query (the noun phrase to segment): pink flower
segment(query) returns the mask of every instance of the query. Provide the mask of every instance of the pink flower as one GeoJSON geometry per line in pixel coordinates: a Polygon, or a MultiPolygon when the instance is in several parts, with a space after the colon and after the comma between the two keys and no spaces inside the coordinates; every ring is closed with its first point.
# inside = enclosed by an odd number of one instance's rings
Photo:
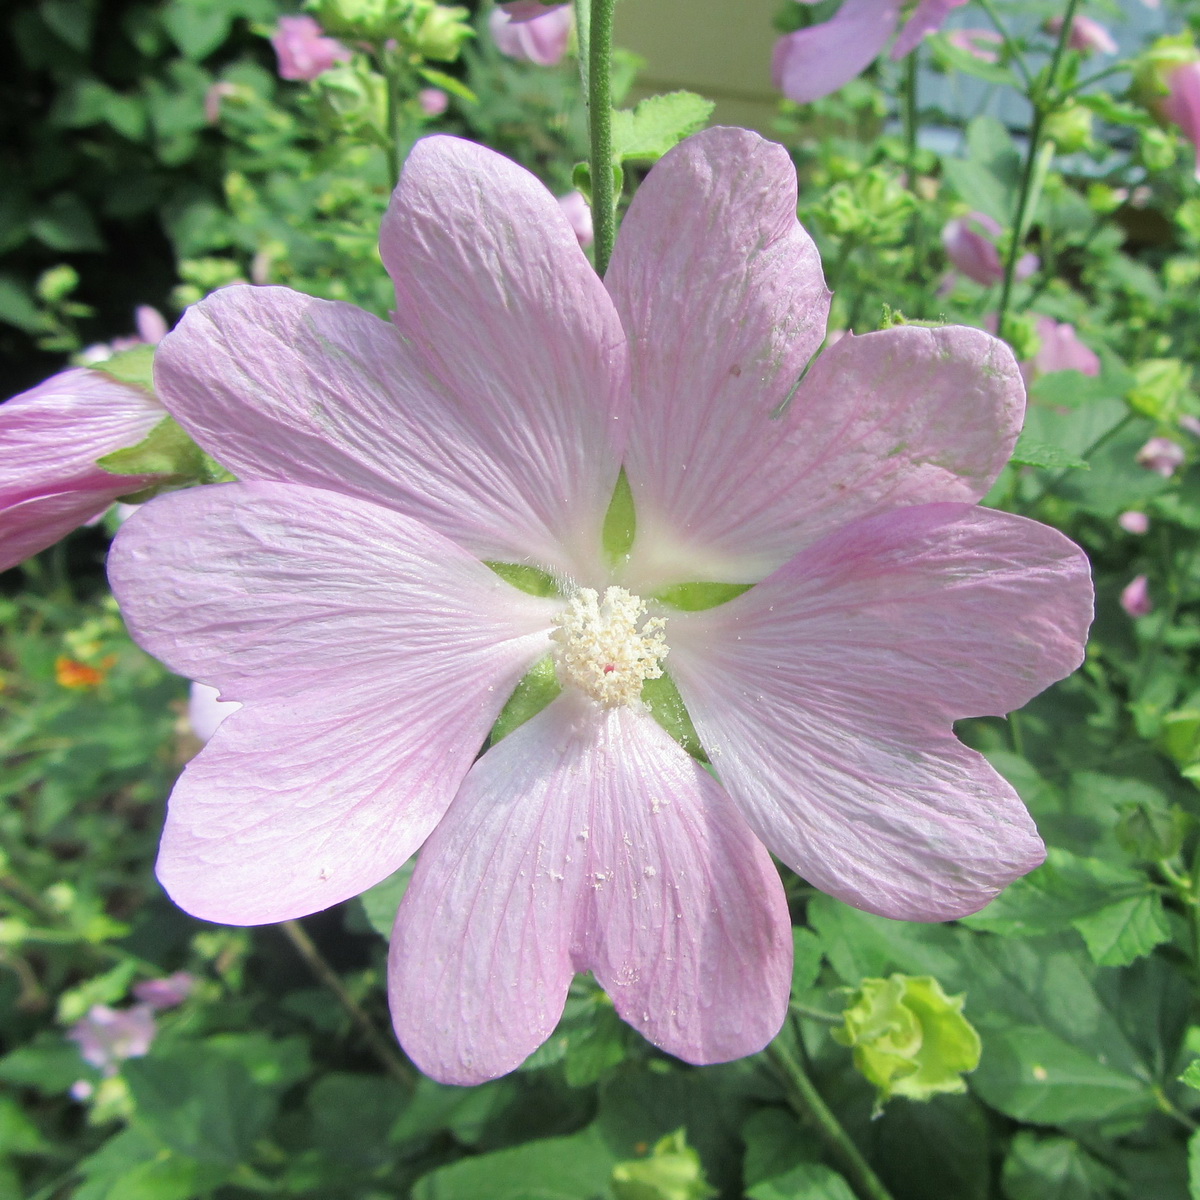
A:
{"type": "Polygon", "coordinates": [[[1141,574],[1133,579],[1122,591],[1120,595],[1120,603],[1122,607],[1129,616],[1135,618],[1147,615],[1153,611],[1153,604],[1149,596],[1147,575],[1141,574]]]}
{"type": "Polygon", "coordinates": [[[392,937],[390,991],[396,1029],[408,1054],[432,1077],[465,1085],[512,1070],[553,1031],[575,972],[592,970],[623,1017],[661,1048],[692,1063],[721,1061],[759,1049],[777,1032],[788,1005],[791,936],[784,892],[766,847],[820,889],[890,917],[937,921],[975,911],[1045,853],[1030,816],[1009,784],[951,732],[956,718],[1012,710],[1080,663],[1092,598],[1085,557],[1053,528],[976,505],[1006,462],[1022,422],[1025,392],[1010,349],[979,329],[906,325],[838,341],[804,370],[823,339],[829,302],[815,245],[796,221],[796,175],[787,151],[743,130],[713,128],[683,141],[652,168],[631,203],[605,280],[594,274],[558,201],[529,173],[484,147],[449,137],[425,138],[412,150],[384,221],[380,251],[397,289],[392,322],[282,288],[225,287],[191,309],[157,352],[160,393],[181,424],[243,481],[164,495],[143,506],[118,534],[109,573],[135,639],[175,669],[243,703],[185,770],[171,798],[157,872],[173,898],[196,916],[244,925],[302,916],[363,891],[422,849],[392,937]],[[478,753],[518,680],[548,657],[562,691],[534,717],[478,753]],[[665,670],[681,696],[720,783],[658,725],[640,696],[665,670]],[[693,581],[753,586],[725,604],[688,612],[656,598],[693,581]],[[605,548],[602,532],[622,467],[637,511],[633,542],[605,548]],[[532,565],[559,582],[552,596],[517,590],[486,563],[532,565]]]}
{"type": "Polygon", "coordinates": [[[0,405],[0,571],[10,568],[61,539],[69,532],[101,514],[117,497],[139,491],[152,477],[113,475],[95,464],[97,459],[114,451],[138,444],[167,414],[151,395],[137,387],[120,383],[100,371],[73,367],[0,405]]]}
{"type": "MultiPolygon", "coordinates": [[[[1002,233],[1002,227],[992,218],[983,212],[973,212],[947,223],[942,233],[943,245],[949,259],[956,268],[971,279],[986,286],[1000,282],[1004,277],[1004,267],[994,240],[1002,233]]],[[[1018,260],[1015,273],[1018,279],[1026,278],[1037,270],[1039,263],[1037,256],[1028,253],[1018,260]]]]}
{"type": "Polygon", "coordinates": [[[207,742],[228,716],[242,707],[240,703],[221,700],[219,690],[200,683],[192,682],[190,689],[187,715],[192,731],[199,740],[207,742]]]}
{"type": "Polygon", "coordinates": [[[189,996],[194,989],[197,980],[189,972],[179,971],[169,976],[140,982],[133,987],[133,994],[140,1001],[154,1010],[162,1010],[178,1006],[189,996]]]}
{"type": "Polygon", "coordinates": [[[236,95],[239,89],[236,84],[226,81],[219,81],[210,85],[206,91],[204,98],[204,109],[206,124],[215,125],[220,121],[222,101],[227,98],[236,95]]]}
{"type": "MultiPolygon", "coordinates": [[[[1119,47],[1105,26],[1091,18],[1081,14],[1074,17],[1068,39],[1068,46],[1083,53],[1095,51],[1105,54],[1114,54],[1118,52],[1119,47]]],[[[1046,23],[1047,30],[1056,35],[1060,34],[1063,24],[1063,17],[1059,15],[1049,19],[1046,23]]]]}
{"type": "Polygon", "coordinates": [[[1161,437],[1153,437],[1136,454],[1135,459],[1138,464],[1161,475],[1165,478],[1172,476],[1185,459],[1185,452],[1179,444],[1169,438],[1161,437]]]}
{"type": "MultiPolygon", "coordinates": [[[[776,41],[771,72],[775,86],[788,98],[798,103],[808,103],[836,91],[865,70],[881,53],[900,21],[901,0],[846,0],[832,19],[788,34],[776,41]]],[[[912,51],[926,35],[938,29],[951,11],[968,0],[920,0],[904,27],[891,53],[894,60],[912,51]]]]}
{"type": "Polygon", "coordinates": [[[1185,138],[1196,147],[1196,178],[1200,181],[1200,61],[1183,64],[1172,72],[1168,80],[1168,93],[1163,102],[1164,115],[1179,126],[1185,138]]]}
{"type": "Polygon", "coordinates": [[[1036,330],[1041,342],[1038,352],[1029,364],[1029,377],[1065,370],[1076,370],[1086,375],[1095,376],[1099,374],[1101,366],[1098,356],[1077,337],[1074,326],[1068,323],[1059,323],[1048,317],[1039,316],[1036,323],[1036,330]]]}
{"type": "Polygon", "coordinates": [[[1136,511],[1127,511],[1120,514],[1117,519],[1118,525],[1126,532],[1136,535],[1143,535],[1148,532],[1150,523],[1148,516],[1144,513],[1136,511]]]}
{"type": "Polygon", "coordinates": [[[569,5],[545,10],[542,15],[525,16],[517,20],[502,9],[494,9],[489,18],[489,27],[497,48],[505,55],[518,61],[526,61],[542,66],[552,66],[561,62],[569,46],[573,19],[572,9],[569,5]]]}
{"type": "Polygon", "coordinates": [[[155,1019],[150,1005],[140,1004],[120,1010],[98,1003],[68,1031],[67,1037],[76,1043],[84,1060],[101,1071],[106,1076],[115,1075],[122,1061],[147,1054],[156,1034],[155,1019]]]}
{"type": "Polygon", "coordinates": [[[564,5],[543,5],[540,0],[513,0],[508,3],[503,3],[498,6],[514,21],[523,22],[545,15],[553,7],[568,7],[564,5]]]}
{"type": "Polygon", "coordinates": [[[581,247],[585,248],[593,243],[594,235],[591,207],[580,191],[573,191],[559,198],[558,202],[575,233],[581,247]]]}
{"type": "Polygon", "coordinates": [[[994,30],[982,29],[959,29],[946,32],[946,39],[952,46],[969,54],[983,62],[998,63],[999,55],[993,51],[985,48],[989,45],[999,45],[1003,43],[1003,36],[994,30]]]}
{"type": "Polygon", "coordinates": [[[432,117],[440,115],[448,109],[449,98],[446,92],[437,88],[422,88],[417,94],[418,103],[425,114],[432,117]]]}
{"type": "Polygon", "coordinates": [[[306,81],[314,80],[337,63],[349,61],[352,56],[350,50],[336,39],[324,35],[321,26],[311,15],[281,15],[275,32],[270,39],[277,55],[279,76],[285,80],[306,81]]]}

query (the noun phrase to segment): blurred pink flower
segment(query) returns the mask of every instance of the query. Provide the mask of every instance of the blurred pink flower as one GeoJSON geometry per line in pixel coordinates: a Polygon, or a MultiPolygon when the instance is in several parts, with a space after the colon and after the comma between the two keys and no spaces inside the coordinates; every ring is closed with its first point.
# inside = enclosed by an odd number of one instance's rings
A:
{"type": "Polygon", "coordinates": [[[98,458],[141,442],[168,414],[150,394],[91,368],[71,368],[0,405],[0,570],[11,568],[104,512],[116,498],[141,490],[154,477],[113,475],[95,464],[98,458]]]}
{"type": "Polygon", "coordinates": [[[279,76],[285,80],[302,81],[314,80],[337,63],[348,61],[352,58],[351,51],[336,39],[326,36],[318,22],[309,14],[280,16],[275,32],[270,39],[277,55],[279,76]]]}
{"type": "Polygon", "coordinates": [[[969,54],[983,62],[997,63],[1000,55],[986,47],[989,45],[1002,45],[1004,40],[1003,36],[994,30],[982,29],[959,29],[946,32],[946,39],[952,46],[969,54]]]}
{"type": "Polygon", "coordinates": [[[546,10],[540,15],[527,16],[518,20],[501,9],[494,9],[489,18],[489,28],[497,47],[504,55],[519,61],[525,61],[544,66],[552,66],[561,62],[569,46],[573,20],[572,7],[566,6],[546,10]]]}
{"type": "Polygon", "coordinates": [[[1097,376],[1102,366],[1099,357],[1077,337],[1073,324],[1057,322],[1047,316],[1038,316],[1035,328],[1041,344],[1036,356],[1028,363],[1022,366],[1028,380],[1040,375],[1063,370],[1076,370],[1086,375],[1097,376]]]}
{"type": "MultiPolygon", "coordinates": [[[[949,259],[957,269],[974,281],[986,286],[1000,282],[1004,277],[1004,269],[995,240],[1002,232],[1002,228],[996,220],[981,212],[971,212],[963,217],[952,220],[944,227],[942,234],[943,246],[949,259]]],[[[1015,274],[1018,279],[1027,278],[1038,269],[1039,261],[1036,255],[1027,254],[1017,261],[1015,274]]]]}
{"type": "Polygon", "coordinates": [[[1154,607],[1149,595],[1147,575],[1141,574],[1133,579],[1122,591],[1120,595],[1120,604],[1128,615],[1135,618],[1144,616],[1152,612],[1154,607]]]}
{"type": "Polygon", "coordinates": [[[221,700],[219,690],[204,684],[193,682],[190,688],[188,708],[187,712],[189,724],[197,739],[207,742],[228,716],[242,707],[240,703],[221,700]]]}
{"type": "Polygon", "coordinates": [[[1182,429],[1196,437],[1200,437],[1200,418],[1190,414],[1186,414],[1179,418],[1179,424],[1182,429]]]}
{"type": "Polygon", "coordinates": [[[417,94],[417,100],[423,112],[429,116],[439,116],[447,110],[449,103],[449,98],[446,92],[440,89],[431,87],[421,89],[417,94]]]}
{"type": "Polygon", "coordinates": [[[92,1006],[84,1017],[74,1024],[66,1036],[76,1043],[84,1060],[107,1076],[115,1075],[122,1061],[146,1055],[157,1032],[152,1008],[146,1004],[137,1004],[125,1009],[114,1009],[107,1005],[98,1004],[92,1006]]]}
{"type": "MultiPolygon", "coordinates": [[[[773,83],[786,97],[798,103],[808,103],[838,90],[868,67],[880,55],[899,23],[902,0],[845,0],[832,19],[782,36],[775,45],[772,66],[773,83]]],[[[890,56],[895,60],[912,51],[926,35],[939,29],[951,10],[965,4],[968,0],[920,0],[901,32],[890,56]]]]}
{"type": "Polygon", "coordinates": [[[185,1000],[195,988],[196,980],[189,972],[180,971],[165,977],[143,981],[135,984],[132,990],[135,997],[141,1002],[154,1010],[163,1010],[177,1006],[185,1000]]]}
{"type": "Polygon", "coordinates": [[[541,0],[514,0],[508,3],[502,3],[498,5],[513,21],[524,22],[545,15],[552,8],[568,7],[564,4],[550,5],[541,4],[541,0]]]}
{"type": "Polygon", "coordinates": [[[1034,823],[1010,784],[952,734],[957,718],[1011,711],[1080,663],[1092,603],[1086,558],[1055,529],[978,505],[1007,460],[1024,418],[1024,388],[1010,349],[979,329],[906,325],[839,341],[819,354],[830,301],[814,243],[796,221],[797,179],[788,151],[744,130],[713,128],[681,142],[652,168],[630,203],[606,278],[595,275],[560,204],[530,173],[482,146],[441,135],[416,143],[384,219],[380,253],[397,289],[392,321],[282,288],[223,288],[189,311],[157,352],[158,387],[179,422],[243,481],[167,494],[143,506],[117,535],[109,573],[134,638],[176,670],[242,702],[175,784],[158,864],[159,879],[182,907],[206,919],[249,925],[304,915],[365,890],[422,850],[396,922],[388,971],[394,1023],[406,1051],[433,1078],[466,1085],[512,1070],[554,1030],[575,972],[593,971],[621,1016],[655,1044],[691,1063],[717,1062],[760,1049],[781,1027],[790,994],[791,926],[771,850],[812,884],[864,909],[904,919],[939,920],[973,912],[1044,857],[1034,823]],[[497,717],[524,673],[549,655],[562,690],[548,706],[480,754],[497,717]],[[669,670],[720,782],[663,730],[642,700],[642,686],[669,670]],[[755,585],[727,603],[696,613],[641,599],[698,579],[755,585]],[[623,469],[636,506],[636,538],[616,565],[604,550],[605,517],[623,469]],[[535,565],[559,583],[556,595],[535,597],[510,585],[486,563],[535,565]]]}
{"type": "Polygon", "coordinates": [[[1120,514],[1117,519],[1118,525],[1126,532],[1136,535],[1143,535],[1148,532],[1150,524],[1148,516],[1144,512],[1132,511],[1127,511],[1120,514]]]}
{"type": "Polygon", "coordinates": [[[205,121],[212,126],[219,122],[221,113],[221,104],[224,99],[237,94],[238,88],[236,84],[226,81],[219,81],[210,85],[205,93],[204,102],[205,121]]]}
{"type": "Polygon", "coordinates": [[[1172,476],[1185,459],[1185,452],[1179,444],[1169,438],[1161,437],[1153,437],[1136,453],[1136,463],[1165,477],[1172,476]]]}
{"type": "Polygon", "coordinates": [[[592,244],[594,237],[593,220],[590,206],[580,191],[573,191],[559,197],[558,201],[578,239],[581,247],[585,248],[592,244]]]}
{"type": "Polygon", "coordinates": [[[1200,62],[1185,63],[1170,74],[1168,81],[1168,93],[1163,102],[1163,111],[1166,117],[1178,125],[1184,136],[1196,149],[1196,159],[1195,176],[1200,181],[1200,62]]]}
{"type": "MultiPolygon", "coordinates": [[[[1105,54],[1117,54],[1119,47],[1106,27],[1093,19],[1081,14],[1074,17],[1068,39],[1068,46],[1083,53],[1095,51],[1105,54]]],[[[1059,34],[1063,26],[1064,19],[1060,14],[1049,19],[1046,23],[1047,30],[1055,35],[1059,34]]]]}

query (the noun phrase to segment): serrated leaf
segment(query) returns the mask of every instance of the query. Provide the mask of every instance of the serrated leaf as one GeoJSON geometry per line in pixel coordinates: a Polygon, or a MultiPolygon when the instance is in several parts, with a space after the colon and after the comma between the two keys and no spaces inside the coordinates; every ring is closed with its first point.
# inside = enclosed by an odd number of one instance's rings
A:
{"type": "Polygon", "coordinates": [[[1010,460],[1012,465],[1058,470],[1071,469],[1089,469],[1089,465],[1086,461],[1071,454],[1059,447],[1027,438],[1023,434],[1019,439],[1010,460]]]}
{"type": "Polygon", "coordinates": [[[1084,917],[1077,918],[1072,923],[1083,937],[1095,962],[1102,966],[1125,966],[1170,939],[1171,934],[1160,894],[1146,893],[1120,900],[1084,917]]]}
{"type": "Polygon", "coordinates": [[[656,161],[679,142],[705,125],[715,107],[714,103],[692,92],[678,91],[650,97],[642,101],[632,110],[614,110],[612,128],[614,161],[656,161]]]}

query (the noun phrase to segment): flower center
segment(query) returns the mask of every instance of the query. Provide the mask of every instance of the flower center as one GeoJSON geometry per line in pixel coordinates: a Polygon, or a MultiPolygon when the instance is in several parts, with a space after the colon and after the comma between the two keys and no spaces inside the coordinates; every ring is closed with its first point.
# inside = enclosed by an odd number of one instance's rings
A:
{"type": "Polygon", "coordinates": [[[666,619],[659,617],[645,619],[646,605],[641,598],[620,587],[607,587],[602,599],[594,589],[581,588],[568,600],[566,608],[556,619],[557,628],[550,634],[558,678],[562,686],[574,685],[607,708],[638,701],[644,680],[662,677],[661,659],[669,652],[663,634],[666,619]]]}

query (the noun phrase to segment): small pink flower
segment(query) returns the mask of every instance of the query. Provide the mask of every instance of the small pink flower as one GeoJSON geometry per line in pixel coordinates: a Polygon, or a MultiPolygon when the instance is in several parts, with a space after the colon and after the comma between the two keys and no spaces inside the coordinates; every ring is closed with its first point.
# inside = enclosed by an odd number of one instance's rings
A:
{"type": "Polygon", "coordinates": [[[994,45],[998,46],[1004,43],[1003,36],[994,30],[982,29],[959,29],[946,32],[946,39],[952,46],[971,55],[982,62],[995,63],[999,61],[999,54],[986,47],[994,45]]]}
{"type": "Polygon", "coordinates": [[[498,6],[514,21],[523,22],[545,15],[552,7],[566,7],[566,5],[544,5],[538,0],[512,0],[508,3],[502,3],[498,6]]]}
{"type": "Polygon", "coordinates": [[[1147,575],[1139,574],[1122,591],[1120,597],[1120,605],[1130,617],[1136,618],[1148,615],[1154,607],[1149,595],[1147,575]]]}
{"type": "Polygon", "coordinates": [[[1036,323],[1036,330],[1041,342],[1040,348],[1030,364],[1030,377],[1065,370],[1076,370],[1086,375],[1097,376],[1101,368],[1099,357],[1077,337],[1074,326],[1068,323],[1059,323],[1048,317],[1039,316],[1036,323]]]}
{"type": "MultiPolygon", "coordinates": [[[[971,279],[985,286],[996,284],[1004,278],[1004,267],[994,240],[1002,233],[1002,227],[992,218],[983,212],[972,212],[963,217],[952,220],[944,228],[942,234],[943,245],[949,259],[956,268],[971,279]]],[[[1027,278],[1037,270],[1039,263],[1037,256],[1027,253],[1017,262],[1015,274],[1018,279],[1027,278]]]]}
{"type": "Polygon", "coordinates": [[[169,976],[140,982],[133,987],[133,994],[140,1001],[154,1010],[163,1010],[177,1006],[185,1001],[194,989],[196,984],[196,978],[187,972],[179,971],[169,976]]]}
{"type": "Polygon", "coordinates": [[[1196,437],[1200,437],[1200,418],[1190,414],[1186,414],[1179,418],[1179,425],[1182,429],[1196,437]]]}
{"type": "Polygon", "coordinates": [[[1172,476],[1185,459],[1185,452],[1179,444],[1169,438],[1161,437],[1153,437],[1136,453],[1136,463],[1165,477],[1172,476]]]}
{"type": "Polygon", "coordinates": [[[1009,712],[1079,664],[1092,604],[1086,557],[1056,530],[978,504],[1007,461],[1024,417],[1024,387],[1010,349],[980,329],[904,325],[822,346],[830,300],[814,243],[796,221],[796,171],[786,150],[744,130],[713,128],[683,141],[652,167],[629,206],[606,277],[593,271],[560,204],[530,173],[480,145],[444,136],[421,139],[409,155],[383,224],[380,253],[397,289],[391,321],[282,288],[226,287],[192,308],[157,351],[159,390],[179,422],[242,481],[163,495],[142,507],[116,537],[109,573],[134,638],[173,668],[243,703],[186,769],[171,795],[157,874],[178,904],[209,920],[251,925],[313,913],[372,886],[421,849],[393,934],[388,978],[395,1028],[412,1060],[435,1079],[467,1085],[514,1069],[554,1030],[575,973],[592,971],[622,1017],[665,1051],[697,1064],[757,1051],[778,1031],[788,1007],[792,941],[785,894],[767,847],[812,884],[870,912],[931,921],[972,913],[1045,855],[1033,822],[1011,785],[952,735],[958,717],[1009,712]],[[480,753],[517,681],[549,656],[561,690],[545,709],[480,753]],[[655,721],[641,687],[666,673],[679,692],[720,782],[655,721]],[[623,471],[636,507],[636,537],[615,563],[604,548],[605,517],[623,471]],[[684,612],[652,598],[693,580],[754,585],[717,608],[684,612]],[[535,565],[558,583],[551,597],[518,591],[487,563],[535,565]]]}
{"type": "Polygon", "coordinates": [[[204,102],[204,110],[206,123],[213,126],[219,122],[221,114],[221,106],[224,99],[237,94],[238,88],[236,84],[226,81],[219,81],[210,85],[205,93],[204,102]]]}
{"type": "MultiPolygon", "coordinates": [[[[1068,46],[1083,53],[1097,52],[1105,54],[1117,54],[1119,47],[1106,27],[1093,19],[1081,14],[1074,17],[1068,39],[1068,46]]],[[[1046,22],[1046,29],[1054,35],[1059,34],[1063,26],[1063,17],[1059,15],[1051,18],[1046,22]]]]}
{"type": "Polygon", "coordinates": [[[6,570],[60,540],[67,533],[103,513],[116,498],[141,490],[153,477],[113,475],[95,464],[98,458],[138,443],[168,414],[151,395],[137,387],[120,383],[100,371],[87,368],[71,368],[0,405],[0,570],[6,570]]]}
{"type": "Polygon", "coordinates": [[[145,1004],[138,1004],[126,1009],[114,1009],[104,1004],[96,1004],[68,1031],[67,1037],[76,1043],[84,1060],[101,1071],[106,1076],[115,1075],[122,1061],[146,1055],[157,1032],[152,1008],[145,1004]]]}
{"type": "Polygon", "coordinates": [[[212,737],[223,722],[234,712],[243,707],[240,703],[221,700],[219,690],[204,684],[192,682],[190,690],[187,714],[192,731],[199,740],[206,742],[212,737]]]}
{"type": "Polygon", "coordinates": [[[518,61],[526,61],[542,66],[552,66],[561,62],[569,46],[573,21],[573,14],[570,5],[546,10],[540,15],[526,16],[518,20],[501,9],[494,9],[489,19],[489,27],[497,48],[505,55],[518,61]]]}
{"type": "Polygon", "coordinates": [[[1196,61],[1179,66],[1168,78],[1168,93],[1163,102],[1163,111],[1167,118],[1179,126],[1185,138],[1196,147],[1196,178],[1200,181],[1200,62],[1196,61]]]}
{"type": "Polygon", "coordinates": [[[584,196],[578,191],[573,191],[560,197],[558,201],[578,239],[581,247],[585,248],[593,243],[594,233],[591,208],[584,196]]]}
{"type": "Polygon", "coordinates": [[[1139,536],[1147,533],[1150,525],[1149,518],[1145,513],[1136,511],[1127,511],[1120,514],[1117,519],[1118,525],[1126,532],[1139,536]]]}
{"type": "Polygon", "coordinates": [[[279,76],[285,80],[302,81],[314,80],[337,63],[348,61],[352,58],[351,50],[335,39],[324,35],[321,26],[311,15],[281,15],[275,32],[270,39],[277,55],[279,76]]]}
{"type": "Polygon", "coordinates": [[[135,310],[135,322],[139,338],[143,344],[157,345],[168,331],[168,325],[164,317],[157,309],[148,305],[139,305],[135,310]]]}
{"type": "Polygon", "coordinates": [[[449,103],[449,98],[446,92],[440,89],[431,87],[420,89],[417,95],[417,101],[423,112],[427,115],[432,117],[440,115],[447,110],[449,103]]]}

